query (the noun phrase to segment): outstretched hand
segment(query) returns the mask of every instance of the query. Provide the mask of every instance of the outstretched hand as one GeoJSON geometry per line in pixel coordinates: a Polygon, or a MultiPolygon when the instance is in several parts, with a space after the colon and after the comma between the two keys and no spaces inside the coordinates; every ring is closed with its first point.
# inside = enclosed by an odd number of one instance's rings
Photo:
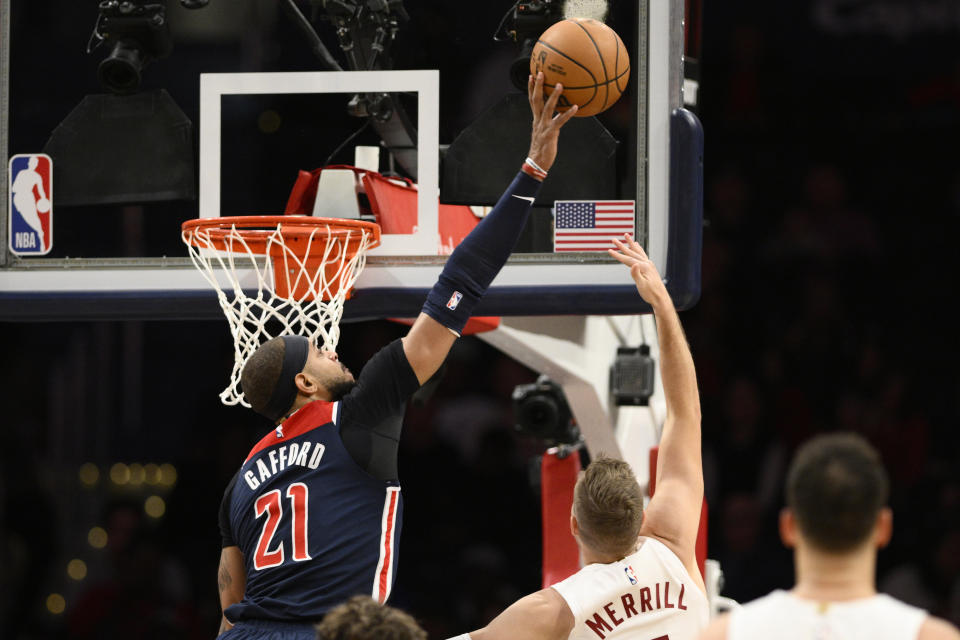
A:
{"type": "Polygon", "coordinates": [[[575,104],[565,112],[554,114],[558,100],[563,90],[562,84],[557,84],[548,99],[544,100],[543,89],[544,77],[542,72],[538,72],[536,76],[530,75],[528,79],[528,97],[533,117],[531,141],[528,157],[544,170],[548,171],[554,162],[557,154],[559,129],[576,114],[578,108],[575,104]]]}
{"type": "Polygon", "coordinates": [[[623,239],[614,238],[612,241],[617,249],[608,249],[608,253],[614,258],[630,268],[630,273],[642,298],[656,310],[664,305],[672,305],[672,301],[664,283],[654,264],[649,258],[640,244],[629,234],[624,234],[623,239]]]}

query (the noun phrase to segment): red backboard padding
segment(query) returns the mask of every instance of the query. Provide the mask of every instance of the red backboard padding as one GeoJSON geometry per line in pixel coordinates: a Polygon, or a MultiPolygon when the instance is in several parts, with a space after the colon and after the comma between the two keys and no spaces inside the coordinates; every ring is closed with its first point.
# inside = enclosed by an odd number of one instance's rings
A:
{"type": "Polygon", "coordinates": [[[541,467],[541,495],[543,534],[543,587],[545,588],[568,577],[579,570],[579,551],[575,539],[570,530],[570,516],[573,499],[573,489],[581,469],[579,453],[574,452],[563,458],[549,451],[543,455],[541,467]]]}

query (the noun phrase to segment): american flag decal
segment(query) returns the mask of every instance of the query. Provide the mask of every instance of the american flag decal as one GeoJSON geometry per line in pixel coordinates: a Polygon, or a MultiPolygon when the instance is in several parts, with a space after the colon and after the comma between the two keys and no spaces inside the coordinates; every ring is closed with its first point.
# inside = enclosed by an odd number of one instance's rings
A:
{"type": "Polygon", "coordinates": [[[620,238],[626,233],[634,234],[635,228],[635,201],[555,201],[555,210],[554,252],[587,251],[601,251],[612,247],[611,238],[620,238]]]}

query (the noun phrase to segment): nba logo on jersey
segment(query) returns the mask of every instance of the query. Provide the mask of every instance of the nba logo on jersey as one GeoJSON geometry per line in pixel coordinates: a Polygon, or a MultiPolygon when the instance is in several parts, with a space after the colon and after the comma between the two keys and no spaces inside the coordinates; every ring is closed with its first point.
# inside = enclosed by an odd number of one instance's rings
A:
{"type": "Polygon", "coordinates": [[[462,294],[458,291],[454,291],[452,295],[446,304],[447,308],[451,310],[455,310],[459,304],[462,299],[462,294]]]}
{"type": "Polygon", "coordinates": [[[52,162],[50,157],[44,154],[19,154],[11,157],[8,167],[9,221],[9,248],[14,255],[45,255],[52,249],[53,216],[52,211],[52,162]]]}
{"type": "Polygon", "coordinates": [[[624,568],[625,574],[629,581],[631,585],[635,585],[639,583],[632,568],[632,566],[628,566],[624,568]]]}

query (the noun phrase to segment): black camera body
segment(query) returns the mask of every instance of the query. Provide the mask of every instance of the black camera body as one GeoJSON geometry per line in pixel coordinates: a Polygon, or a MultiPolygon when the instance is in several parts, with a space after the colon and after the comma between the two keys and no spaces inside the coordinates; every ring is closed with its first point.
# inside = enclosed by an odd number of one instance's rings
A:
{"type": "Polygon", "coordinates": [[[512,396],[515,415],[515,429],[522,434],[537,438],[550,445],[576,443],[579,439],[579,430],[575,425],[567,402],[561,387],[545,376],[541,376],[535,383],[515,387],[512,396]]]}
{"type": "Polygon", "coordinates": [[[525,90],[529,73],[530,58],[532,50],[541,34],[553,24],[562,18],[562,10],[563,2],[559,0],[521,0],[516,3],[510,15],[511,23],[506,30],[512,39],[520,45],[520,52],[517,58],[511,63],[510,72],[511,81],[519,90],[525,90]]]}
{"type": "Polygon", "coordinates": [[[656,364],[650,354],[650,349],[648,345],[643,345],[639,347],[619,347],[615,360],[610,370],[609,379],[610,392],[617,406],[647,406],[654,391],[656,364]]]}
{"type": "Polygon", "coordinates": [[[99,4],[99,16],[91,42],[96,38],[100,41],[93,48],[104,42],[110,45],[110,53],[98,66],[98,76],[102,86],[115,93],[130,93],[136,91],[140,85],[142,69],[150,62],[168,55],[172,49],[172,38],[166,16],[166,4],[137,2],[130,0],[105,0],[99,4]]]}
{"type": "Polygon", "coordinates": [[[563,3],[558,0],[529,0],[517,2],[513,12],[513,26],[511,30],[517,43],[531,38],[535,40],[550,26],[555,22],[560,19],[563,3]]]}

